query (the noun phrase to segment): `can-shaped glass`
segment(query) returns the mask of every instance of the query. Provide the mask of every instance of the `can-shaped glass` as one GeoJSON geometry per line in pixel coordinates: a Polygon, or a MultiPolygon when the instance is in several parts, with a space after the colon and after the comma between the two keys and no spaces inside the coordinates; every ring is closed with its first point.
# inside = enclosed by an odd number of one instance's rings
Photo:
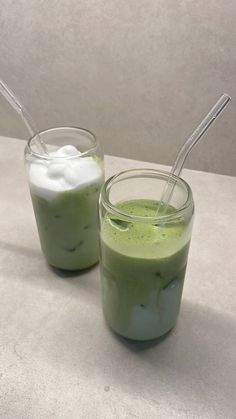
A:
{"type": "Polygon", "coordinates": [[[101,190],[99,206],[100,224],[100,266],[102,290],[102,300],[104,316],[108,324],[115,332],[124,337],[135,340],[148,340],[157,338],[164,335],[175,326],[180,308],[192,228],[194,208],[192,193],[188,184],[182,179],[163,171],[148,169],[136,169],[120,173],[107,180],[101,190]],[[161,197],[167,181],[174,188],[171,199],[167,207],[161,204],[161,197]]]}
{"type": "Polygon", "coordinates": [[[25,149],[25,159],[31,196],[42,250],[49,264],[57,268],[68,270],[78,270],[90,267],[99,261],[98,212],[98,199],[101,187],[104,180],[103,157],[98,143],[94,135],[85,129],[70,127],[59,127],[43,131],[31,138],[28,142],[25,149]],[[39,153],[37,146],[38,142],[38,134],[45,143],[48,153],[39,153]]]}

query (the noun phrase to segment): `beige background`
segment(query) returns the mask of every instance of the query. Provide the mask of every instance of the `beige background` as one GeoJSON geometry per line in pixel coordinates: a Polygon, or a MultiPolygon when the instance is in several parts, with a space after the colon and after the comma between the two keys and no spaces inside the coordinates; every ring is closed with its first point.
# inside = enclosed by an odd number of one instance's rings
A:
{"type": "MultiPolygon", "coordinates": [[[[1,0],[0,23],[1,38],[0,49],[0,75],[16,92],[32,114],[40,129],[61,125],[75,125],[88,128],[97,134],[105,153],[167,164],[172,164],[179,147],[224,90],[236,99],[236,0],[63,0],[17,0],[1,0]]],[[[221,173],[236,175],[235,119],[236,103],[235,99],[221,118],[216,123],[188,160],[186,167],[221,173]]],[[[0,104],[0,135],[27,138],[27,133],[18,118],[1,97],[0,104]]]]}

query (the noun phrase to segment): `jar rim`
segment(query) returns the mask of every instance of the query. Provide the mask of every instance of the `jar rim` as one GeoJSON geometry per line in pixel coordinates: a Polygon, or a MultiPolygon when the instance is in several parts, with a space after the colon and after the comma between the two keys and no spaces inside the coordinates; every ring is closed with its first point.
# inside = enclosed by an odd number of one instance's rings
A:
{"type": "Polygon", "coordinates": [[[193,200],[192,191],[190,187],[186,181],[179,177],[166,171],[161,170],[157,169],[152,169],[140,168],[138,169],[132,169],[123,171],[109,178],[103,185],[100,195],[99,201],[100,205],[102,204],[109,213],[114,215],[125,221],[130,222],[157,223],[168,222],[172,221],[177,218],[181,217],[189,208],[194,207],[193,200]],[[144,216],[129,214],[122,210],[116,207],[116,205],[112,204],[109,199],[109,192],[111,188],[114,184],[126,179],[130,178],[145,177],[153,178],[157,177],[161,178],[166,179],[166,181],[170,178],[175,183],[182,184],[185,188],[187,193],[187,197],[183,204],[173,213],[164,215],[148,216],[144,216]]]}
{"type": "Polygon", "coordinates": [[[66,130],[72,133],[72,132],[79,133],[83,134],[83,133],[87,134],[91,138],[89,138],[92,142],[92,146],[87,150],[79,154],[79,157],[83,157],[89,155],[94,151],[95,152],[98,146],[98,144],[96,136],[90,131],[84,128],[72,126],[62,126],[58,127],[55,127],[40,131],[31,136],[27,142],[25,149],[30,155],[39,159],[48,160],[57,159],[66,159],[64,160],[78,158],[78,155],[66,156],[51,156],[47,154],[43,154],[32,150],[33,141],[35,140],[38,135],[44,135],[48,133],[60,132],[61,131],[66,130]]]}

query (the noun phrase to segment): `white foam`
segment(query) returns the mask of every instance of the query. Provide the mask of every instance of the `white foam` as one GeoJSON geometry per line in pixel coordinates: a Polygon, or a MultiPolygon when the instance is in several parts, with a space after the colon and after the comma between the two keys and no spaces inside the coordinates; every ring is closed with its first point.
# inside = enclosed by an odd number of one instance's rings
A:
{"type": "Polygon", "coordinates": [[[49,153],[51,159],[47,160],[36,159],[30,163],[29,172],[29,180],[31,191],[48,200],[53,200],[58,192],[75,189],[80,189],[95,182],[97,183],[102,181],[102,170],[98,162],[92,157],[80,157],[81,153],[72,145],[65,145],[56,151],[49,153]]]}

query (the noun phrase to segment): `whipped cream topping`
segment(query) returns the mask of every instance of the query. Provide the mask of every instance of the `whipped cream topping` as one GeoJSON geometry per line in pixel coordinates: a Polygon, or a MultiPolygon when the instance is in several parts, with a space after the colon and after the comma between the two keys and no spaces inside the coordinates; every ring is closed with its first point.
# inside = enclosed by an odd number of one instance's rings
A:
{"type": "Polygon", "coordinates": [[[50,159],[36,159],[30,163],[29,172],[29,180],[31,191],[48,200],[53,200],[58,192],[61,192],[74,189],[80,189],[93,183],[101,182],[103,175],[102,170],[98,162],[92,157],[80,157],[81,153],[72,145],[66,145],[53,152],[49,152],[50,159]]]}

